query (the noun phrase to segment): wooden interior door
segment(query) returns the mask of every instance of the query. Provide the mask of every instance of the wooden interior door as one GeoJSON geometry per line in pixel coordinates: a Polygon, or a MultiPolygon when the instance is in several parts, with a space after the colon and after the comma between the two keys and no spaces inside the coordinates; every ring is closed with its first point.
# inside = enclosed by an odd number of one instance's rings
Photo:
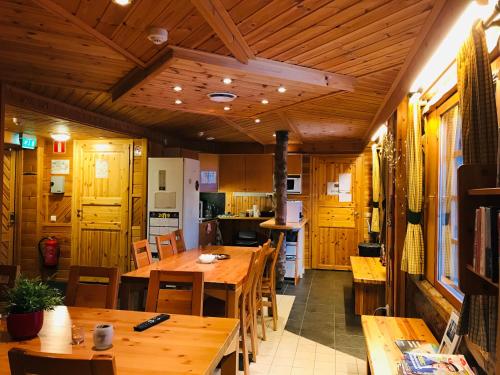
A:
{"type": "Polygon", "coordinates": [[[356,255],[359,240],[360,216],[360,195],[361,171],[362,165],[357,157],[349,157],[322,156],[313,158],[313,171],[312,180],[313,202],[312,233],[312,268],[344,270],[350,269],[350,255],[356,255]],[[340,195],[327,195],[328,183],[338,182],[340,174],[349,174],[351,179],[350,193],[351,197],[350,202],[341,202],[340,195]]]}
{"type": "Polygon", "coordinates": [[[8,265],[13,264],[14,230],[15,226],[14,220],[15,194],[15,183],[16,151],[9,149],[5,149],[3,159],[3,186],[2,209],[2,228],[0,246],[0,265],[8,265]]]}
{"type": "Polygon", "coordinates": [[[130,169],[132,141],[119,139],[102,141],[95,140],[75,141],[74,148],[74,165],[73,202],[72,263],[82,265],[107,266],[117,266],[122,273],[129,269],[129,236],[131,196],[130,192],[131,180],[130,169]]]}

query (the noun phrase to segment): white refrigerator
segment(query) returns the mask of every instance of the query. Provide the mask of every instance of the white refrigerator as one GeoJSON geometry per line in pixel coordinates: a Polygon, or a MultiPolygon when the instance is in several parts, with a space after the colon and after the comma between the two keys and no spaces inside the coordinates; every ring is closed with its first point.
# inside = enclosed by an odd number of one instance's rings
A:
{"type": "Polygon", "coordinates": [[[148,158],[148,200],[147,207],[148,211],[147,222],[147,228],[148,238],[153,254],[157,253],[155,239],[157,235],[165,234],[178,229],[183,229],[185,243],[187,249],[198,247],[199,235],[199,181],[200,165],[198,160],[183,158],[148,158]]]}

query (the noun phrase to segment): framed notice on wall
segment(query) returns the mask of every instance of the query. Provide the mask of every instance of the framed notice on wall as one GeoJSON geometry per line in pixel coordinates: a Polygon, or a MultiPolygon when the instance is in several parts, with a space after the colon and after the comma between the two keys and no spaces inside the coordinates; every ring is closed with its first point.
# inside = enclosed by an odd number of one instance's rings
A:
{"type": "Polygon", "coordinates": [[[52,160],[51,161],[51,174],[65,175],[69,174],[70,170],[70,164],[69,160],[65,159],[54,159],[52,160]]]}

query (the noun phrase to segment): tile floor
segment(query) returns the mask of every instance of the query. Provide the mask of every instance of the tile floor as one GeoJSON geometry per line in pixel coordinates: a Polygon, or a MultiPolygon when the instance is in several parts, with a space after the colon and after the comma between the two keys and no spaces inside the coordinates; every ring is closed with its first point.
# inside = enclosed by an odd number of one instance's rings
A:
{"type": "Polygon", "coordinates": [[[292,374],[305,374],[366,375],[366,367],[363,336],[359,320],[353,314],[352,277],[350,272],[343,272],[308,270],[298,286],[287,284],[278,297],[278,306],[279,318],[277,331],[273,331],[271,321],[267,320],[267,341],[260,341],[257,362],[250,364],[250,374],[267,374],[271,375],[292,374]]]}

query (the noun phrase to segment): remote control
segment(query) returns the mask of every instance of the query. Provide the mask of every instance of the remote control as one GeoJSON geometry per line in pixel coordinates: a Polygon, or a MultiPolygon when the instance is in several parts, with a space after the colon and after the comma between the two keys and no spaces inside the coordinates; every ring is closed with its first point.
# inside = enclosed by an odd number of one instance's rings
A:
{"type": "Polygon", "coordinates": [[[161,314],[154,317],[135,326],[134,327],[134,331],[136,331],[141,332],[151,327],[169,319],[171,315],[165,314],[161,314]]]}

